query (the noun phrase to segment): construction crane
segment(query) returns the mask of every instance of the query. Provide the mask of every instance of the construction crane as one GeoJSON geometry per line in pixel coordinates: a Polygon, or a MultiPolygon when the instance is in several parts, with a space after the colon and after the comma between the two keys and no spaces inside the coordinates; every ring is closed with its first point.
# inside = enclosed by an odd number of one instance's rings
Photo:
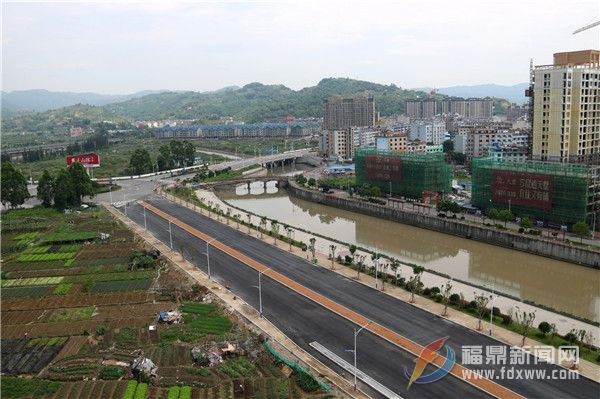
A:
{"type": "Polygon", "coordinates": [[[592,28],[596,26],[600,25],[600,21],[597,21],[592,23],[578,29],[573,32],[573,34],[576,34],[581,32],[592,28]]]}

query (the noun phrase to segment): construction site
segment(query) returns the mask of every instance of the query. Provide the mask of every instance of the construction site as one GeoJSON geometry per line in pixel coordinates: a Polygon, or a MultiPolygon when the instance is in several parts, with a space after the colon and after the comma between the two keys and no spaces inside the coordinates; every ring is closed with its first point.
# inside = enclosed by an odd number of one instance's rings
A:
{"type": "Polygon", "coordinates": [[[421,153],[380,151],[372,149],[357,149],[355,156],[356,180],[358,186],[366,184],[379,187],[383,193],[421,200],[424,194],[431,193],[442,194],[451,192],[452,167],[446,164],[442,153],[421,153]]]}
{"type": "Polygon", "coordinates": [[[584,220],[591,226],[595,225],[595,214],[600,208],[600,166],[534,162],[513,162],[490,158],[476,158],[472,164],[472,205],[480,209],[508,209],[518,216],[563,226],[568,226],[584,220]]]}

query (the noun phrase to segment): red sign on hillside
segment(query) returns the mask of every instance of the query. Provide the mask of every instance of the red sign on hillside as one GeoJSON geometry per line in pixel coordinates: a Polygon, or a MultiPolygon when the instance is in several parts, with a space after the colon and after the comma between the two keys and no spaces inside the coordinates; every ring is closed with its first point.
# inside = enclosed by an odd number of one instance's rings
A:
{"type": "Polygon", "coordinates": [[[77,162],[81,164],[86,167],[100,167],[100,158],[98,154],[88,154],[84,155],[67,156],[66,161],[67,165],[71,165],[73,162],[77,162]]]}
{"type": "Polygon", "coordinates": [[[553,177],[550,175],[512,172],[495,170],[493,173],[492,192],[492,199],[494,203],[508,204],[515,205],[520,205],[533,208],[544,209],[552,209],[553,177]]]}

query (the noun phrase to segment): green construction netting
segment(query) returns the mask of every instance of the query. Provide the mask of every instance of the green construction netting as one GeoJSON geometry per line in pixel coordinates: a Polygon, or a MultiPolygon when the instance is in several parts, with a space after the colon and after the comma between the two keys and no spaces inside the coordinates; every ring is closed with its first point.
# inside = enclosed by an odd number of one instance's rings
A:
{"type": "Polygon", "coordinates": [[[551,176],[552,186],[550,197],[551,205],[550,209],[542,209],[532,206],[516,205],[512,204],[511,209],[513,213],[519,216],[545,220],[562,224],[570,224],[586,220],[588,211],[588,204],[593,198],[592,186],[593,178],[590,168],[584,165],[580,165],[534,162],[516,162],[506,161],[490,158],[475,158],[472,163],[472,205],[481,209],[495,208],[500,209],[508,209],[508,204],[494,202],[492,191],[493,176],[495,171],[501,171],[551,176]]]}
{"type": "Polygon", "coordinates": [[[368,184],[372,186],[378,186],[383,193],[387,193],[415,199],[421,199],[424,192],[447,193],[451,191],[452,167],[445,162],[443,153],[422,153],[400,152],[380,151],[372,149],[357,149],[355,155],[356,181],[358,185],[368,184]],[[369,161],[377,158],[382,161],[369,161]]]}
{"type": "Polygon", "coordinates": [[[264,343],[265,346],[271,354],[294,370],[299,373],[304,374],[315,380],[324,390],[328,391],[332,389],[331,387],[321,382],[316,379],[305,369],[296,363],[282,356],[278,353],[271,347],[266,340],[264,343]]]}

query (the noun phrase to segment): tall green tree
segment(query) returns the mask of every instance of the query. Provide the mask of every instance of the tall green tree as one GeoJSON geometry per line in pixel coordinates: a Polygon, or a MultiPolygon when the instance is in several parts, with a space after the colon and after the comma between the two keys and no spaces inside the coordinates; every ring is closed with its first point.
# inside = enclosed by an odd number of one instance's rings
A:
{"type": "Polygon", "coordinates": [[[79,162],[74,162],[66,169],[70,177],[74,196],[74,203],[71,205],[79,206],[81,203],[84,196],[93,196],[93,190],[92,183],[84,167],[79,162]]]}
{"type": "Polygon", "coordinates": [[[67,170],[63,169],[58,172],[54,182],[54,206],[59,209],[64,209],[72,205],[75,201],[75,195],[74,191],[71,177],[67,170]]]}
{"type": "Polygon", "coordinates": [[[582,244],[583,237],[586,237],[590,235],[590,228],[588,224],[584,221],[579,221],[573,225],[573,231],[580,237],[580,241],[582,244]]]}
{"type": "Polygon", "coordinates": [[[184,141],[183,144],[183,162],[185,166],[191,166],[194,164],[196,147],[195,147],[194,143],[193,143],[189,141],[184,141]]]}
{"type": "Polygon", "coordinates": [[[131,155],[129,167],[130,171],[134,175],[139,175],[148,173],[152,172],[152,163],[151,158],[149,152],[145,149],[136,149],[131,155]]]}
{"type": "Polygon", "coordinates": [[[1,201],[3,205],[9,204],[13,208],[22,205],[25,201],[30,196],[27,187],[27,180],[20,170],[16,169],[11,161],[3,162],[1,166],[1,201]]]}
{"type": "Polygon", "coordinates": [[[170,142],[170,148],[173,160],[177,166],[183,166],[185,161],[185,150],[183,142],[174,140],[170,142]]]}
{"type": "Polygon", "coordinates": [[[172,155],[170,146],[164,143],[159,149],[159,153],[157,159],[157,165],[159,170],[162,171],[174,168],[173,156],[172,155]]]}
{"type": "Polygon", "coordinates": [[[44,170],[42,175],[38,182],[37,191],[37,197],[42,203],[43,207],[48,207],[52,206],[52,202],[54,198],[54,179],[47,170],[44,170]]]}

